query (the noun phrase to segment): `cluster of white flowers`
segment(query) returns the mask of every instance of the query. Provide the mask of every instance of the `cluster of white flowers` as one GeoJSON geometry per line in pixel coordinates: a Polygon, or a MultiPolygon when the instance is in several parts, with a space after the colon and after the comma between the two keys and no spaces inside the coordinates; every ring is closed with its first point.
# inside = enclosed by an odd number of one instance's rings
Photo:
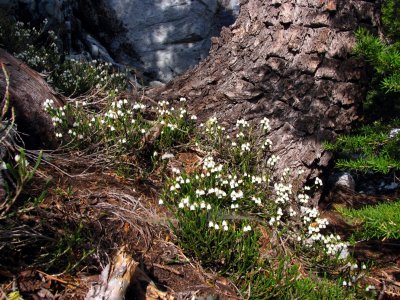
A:
{"type": "Polygon", "coordinates": [[[272,141],[271,140],[267,138],[261,146],[261,147],[263,150],[270,149],[272,145],[272,141]]]}
{"type": "Polygon", "coordinates": [[[235,200],[239,199],[243,198],[244,194],[242,190],[238,190],[238,191],[233,190],[230,195],[230,196],[232,200],[233,201],[237,201],[235,200]]]}
{"type": "Polygon", "coordinates": [[[348,246],[346,243],[342,242],[340,236],[331,234],[329,235],[325,235],[320,232],[321,230],[326,228],[329,223],[326,218],[320,218],[319,212],[317,208],[310,208],[302,206],[300,207],[302,220],[304,225],[307,226],[306,239],[307,244],[310,246],[317,242],[321,242],[324,247],[327,254],[333,256],[337,256],[341,259],[346,259],[348,256],[348,246]]]}
{"type": "Polygon", "coordinates": [[[247,143],[243,143],[241,146],[241,154],[245,153],[243,152],[247,152],[251,151],[250,144],[249,142],[245,142],[247,143]]]}
{"type": "Polygon", "coordinates": [[[209,228],[214,228],[212,229],[219,230],[222,226],[222,228],[224,231],[228,231],[229,229],[227,221],[223,220],[221,224],[221,226],[216,222],[210,221],[208,225],[209,228]]]}
{"type": "Polygon", "coordinates": [[[290,196],[292,193],[292,185],[290,184],[285,184],[281,182],[274,184],[274,190],[276,195],[275,202],[275,203],[280,204],[284,204],[290,201],[290,196]]]}
{"type": "Polygon", "coordinates": [[[236,128],[246,128],[250,127],[250,125],[247,121],[243,119],[238,119],[240,120],[237,120],[236,124],[236,128]]]}
{"type": "Polygon", "coordinates": [[[302,204],[307,204],[309,202],[310,196],[307,194],[303,193],[299,193],[297,196],[298,203],[299,201],[302,204]]]}
{"type": "Polygon", "coordinates": [[[276,164],[279,161],[280,157],[273,154],[267,161],[267,166],[271,168],[273,168],[276,164]]]}
{"type": "Polygon", "coordinates": [[[254,203],[258,205],[261,205],[262,203],[261,198],[259,197],[252,196],[251,198],[254,203]]]}
{"type": "Polygon", "coordinates": [[[243,231],[246,232],[253,230],[252,229],[250,225],[247,225],[243,227],[243,231]]]}
{"type": "Polygon", "coordinates": [[[262,129],[267,132],[269,132],[271,130],[270,123],[269,119],[268,119],[264,117],[260,122],[261,126],[262,124],[262,129]]]}
{"type": "Polygon", "coordinates": [[[54,100],[52,99],[46,99],[43,104],[44,110],[46,111],[52,108],[54,108],[54,100]]]}
{"type": "Polygon", "coordinates": [[[223,169],[223,165],[221,164],[216,164],[213,157],[211,156],[209,156],[205,158],[203,162],[203,170],[207,171],[207,173],[218,173],[222,171],[223,169]]]}
{"type": "Polygon", "coordinates": [[[213,188],[210,188],[207,193],[207,195],[215,194],[217,197],[217,198],[221,199],[227,196],[226,192],[224,190],[220,189],[217,187],[213,188]]]}

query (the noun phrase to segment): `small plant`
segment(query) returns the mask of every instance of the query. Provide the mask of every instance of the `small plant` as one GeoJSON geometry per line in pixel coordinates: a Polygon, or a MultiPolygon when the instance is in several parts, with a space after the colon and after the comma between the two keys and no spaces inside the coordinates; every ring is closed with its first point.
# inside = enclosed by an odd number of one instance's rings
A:
{"type": "Polygon", "coordinates": [[[64,273],[72,272],[91,256],[95,250],[93,249],[87,249],[88,243],[90,243],[93,239],[90,232],[86,229],[82,223],[78,225],[73,224],[73,228],[68,228],[63,232],[62,236],[57,237],[57,243],[55,246],[54,250],[49,253],[45,254],[48,261],[46,263],[46,267],[50,269],[53,268],[59,269],[64,268],[63,274],[64,273]]]}
{"type": "Polygon", "coordinates": [[[26,158],[24,149],[21,148],[19,154],[15,155],[13,163],[7,162],[2,161],[2,168],[6,173],[8,175],[9,181],[5,180],[6,198],[4,202],[0,204],[0,220],[6,218],[13,206],[16,202],[23,191],[26,185],[32,178],[36,172],[41,160],[42,155],[41,151],[33,167],[30,167],[27,158],[26,158]]]}
{"type": "Polygon", "coordinates": [[[40,29],[32,27],[21,22],[16,22],[8,16],[4,12],[0,12],[0,45],[16,57],[24,61],[32,68],[39,72],[42,72],[48,74],[53,70],[58,68],[61,60],[61,55],[59,52],[57,44],[58,42],[57,38],[54,32],[45,30],[47,22],[45,19],[40,29]]]}
{"type": "MultiPolygon", "coordinates": [[[[327,299],[372,299],[375,295],[375,288],[370,286],[366,289],[361,289],[354,283],[356,276],[360,276],[363,271],[356,271],[359,267],[355,263],[347,268],[353,275],[338,278],[334,280],[329,279],[326,274],[321,278],[310,272],[307,277],[302,275],[301,266],[291,261],[292,258],[280,256],[251,272],[243,279],[242,286],[243,295],[247,298],[254,299],[308,299],[312,300],[327,299]]],[[[364,265],[359,268],[365,269],[364,265]]]]}
{"type": "Polygon", "coordinates": [[[354,234],[354,238],[363,240],[368,239],[400,239],[400,216],[398,212],[400,211],[400,200],[392,203],[384,203],[372,206],[367,206],[361,209],[342,208],[338,208],[339,212],[343,214],[349,221],[358,227],[354,234]]]}

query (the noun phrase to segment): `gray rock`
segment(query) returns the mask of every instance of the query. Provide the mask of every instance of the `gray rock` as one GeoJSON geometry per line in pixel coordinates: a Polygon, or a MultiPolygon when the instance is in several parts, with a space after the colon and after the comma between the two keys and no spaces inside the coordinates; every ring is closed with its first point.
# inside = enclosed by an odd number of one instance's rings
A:
{"type": "Polygon", "coordinates": [[[395,128],[391,129],[391,130],[389,134],[389,138],[393,138],[397,136],[400,132],[400,128],[395,128]]]}
{"type": "Polygon", "coordinates": [[[125,34],[115,37],[113,43],[118,46],[122,45],[121,40],[133,46],[135,51],[143,62],[145,69],[155,69],[159,78],[164,81],[168,81],[198,62],[206,54],[204,50],[210,47],[209,37],[213,18],[217,11],[217,0],[196,1],[184,0],[165,0],[161,1],[145,0],[135,1],[107,0],[103,3],[113,11],[117,20],[121,22],[126,30],[125,34]]]}
{"type": "Polygon", "coordinates": [[[150,87],[164,87],[165,85],[166,84],[159,81],[151,81],[149,84],[150,87]]]}
{"type": "Polygon", "coordinates": [[[384,189],[389,190],[394,190],[399,188],[399,184],[395,182],[391,182],[391,183],[384,186],[384,189]]]}
{"type": "Polygon", "coordinates": [[[355,191],[355,181],[351,174],[347,172],[339,172],[341,173],[336,173],[332,174],[328,181],[330,181],[329,182],[333,188],[338,187],[343,187],[348,189],[352,191],[355,191]]]}
{"type": "Polygon", "coordinates": [[[107,41],[109,51],[118,62],[129,64],[142,69],[156,80],[166,82],[185,71],[196,64],[207,55],[211,45],[211,37],[219,34],[221,27],[232,24],[239,12],[239,0],[233,0],[134,0],[130,1],[116,0],[103,0],[99,1],[89,0],[81,3],[82,14],[88,17],[86,23],[97,24],[97,29],[102,30],[99,34],[99,40],[107,41]],[[99,19],[99,11],[102,15],[102,20],[99,19]]]}
{"type": "Polygon", "coordinates": [[[101,43],[94,38],[94,37],[89,34],[88,33],[85,37],[85,44],[90,51],[90,53],[93,59],[99,59],[103,61],[112,63],[114,64],[115,62],[105,47],[101,45],[101,43]]]}

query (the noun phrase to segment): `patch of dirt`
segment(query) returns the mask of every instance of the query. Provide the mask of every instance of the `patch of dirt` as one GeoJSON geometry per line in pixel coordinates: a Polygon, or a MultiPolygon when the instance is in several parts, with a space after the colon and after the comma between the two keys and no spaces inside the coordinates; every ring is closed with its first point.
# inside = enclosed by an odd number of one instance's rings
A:
{"type": "MultiPolygon", "coordinates": [[[[40,168],[39,173],[40,177],[30,188],[39,192],[45,180],[51,178],[47,195],[42,203],[28,212],[19,213],[8,226],[10,231],[7,238],[0,234],[1,255],[0,264],[0,291],[6,295],[17,288],[25,299],[83,299],[92,283],[99,281],[99,275],[121,246],[126,246],[135,260],[139,262],[140,276],[134,278],[126,299],[158,299],[151,290],[149,283],[154,283],[157,288],[169,295],[170,299],[191,299],[198,296],[217,296],[221,299],[238,299],[236,288],[229,281],[214,274],[204,271],[197,262],[185,256],[173,242],[175,238],[168,228],[167,223],[171,218],[166,209],[158,205],[160,186],[157,176],[146,180],[127,180],[105,169],[97,169],[72,158],[70,160],[52,161],[52,165],[57,165],[57,169],[49,165],[40,168]],[[17,226],[21,228],[34,228],[37,234],[32,238],[27,230],[25,236],[11,230],[17,226]]],[[[197,157],[185,153],[179,167],[187,163],[192,169],[197,161],[197,157]]]]}

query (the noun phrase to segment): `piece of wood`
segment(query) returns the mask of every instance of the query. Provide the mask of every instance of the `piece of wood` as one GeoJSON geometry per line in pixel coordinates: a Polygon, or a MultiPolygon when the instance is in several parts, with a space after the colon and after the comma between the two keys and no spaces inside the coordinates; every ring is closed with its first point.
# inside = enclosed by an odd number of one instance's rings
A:
{"type": "Polygon", "coordinates": [[[122,247],[114,258],[113,262],[107,265],[102,272],[98,283],[94,283],[91,287],[84,300],[121,300],[125,299],[126,293],[129,286],[134,282],[143,281],[147,283],[146,291],[142,290],[134,291],[142,295],[149,300],[173,300],[174,298],[166,292],[160,291],[151,279],[139,268],[137,263],[128,252],[126,247],[122,247]]]}
{"type": "Polygon", "coordinates": [[[100,281],[98,285],[93,285],[86,296],[84,300],[93,300],[97,299],[112,300],[120,300],[125,299],[126,291],[130,284],[137,267],[138,263],[128,254],[125,247],[122,247],[115,257],[113,263],[106,266],[102,272],[100,277],[100,281]]]}
{"type": "MultiPolygon", "coordinates": [[[[43,109],[43,104],[46,99],[53,99],[56,105],[61,106],[64,102],[63,97],[56,93],[47,83],[38,72],[34,71],[25,64],[4,50],[0,48],[0,64],[3,64],[9,76],[9,84],[8,88],[10,99],[10,106],[9,111],[12,107],[15,111],[15,121],[18,131],[24,133],[23,138],[28,146],[33,147],[38,146],[52,148],[58,145],[55,135],[54,127],[51,118],[43,109]]],[[[1,97],[5,94],[7,87],[5,75],[2,71],[0,74],[0,93],[1,97]]]]}

